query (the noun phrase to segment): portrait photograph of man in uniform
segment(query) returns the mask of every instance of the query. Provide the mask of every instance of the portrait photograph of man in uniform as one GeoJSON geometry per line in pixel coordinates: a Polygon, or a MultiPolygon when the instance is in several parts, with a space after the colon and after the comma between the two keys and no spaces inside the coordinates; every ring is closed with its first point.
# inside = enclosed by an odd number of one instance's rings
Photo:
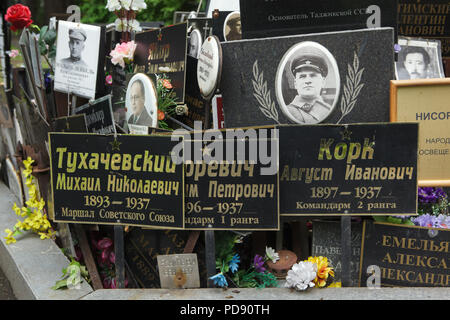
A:
{"type": "Polygon", "coordinates": [[[395,65],[397,80],[421,79],[436,78],[443,78],[444,74],[439,41],[427,40],[421,40],[399,39],[400,49],[399,58],[395,65]]]}
{"type": "Polygon", "coordinates": [[[229,14],[225,20],[224,25],[224,37],[226,41],[228,41],[241,40],[242,38],[241,19],[240,14],[239,12],[234,12],[229,14]]]}
{"type": "Polygon", "coordinates": [[[62,58],[60,62],[64,64],[71,64],[76,66],[89,67],[86,63],[82,58],[82,54],[85,48],[85,44],[87,37],[86,33],[83,29],[79,28],[71,28],[68,33],[69,37],[69,41],[68,46],[69,46],[70,56],[63,59],[62,58]]]}

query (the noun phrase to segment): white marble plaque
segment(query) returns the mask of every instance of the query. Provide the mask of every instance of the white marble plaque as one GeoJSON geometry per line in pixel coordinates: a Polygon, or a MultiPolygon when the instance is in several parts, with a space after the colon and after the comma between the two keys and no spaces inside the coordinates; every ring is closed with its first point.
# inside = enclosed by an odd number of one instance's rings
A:
{"type": "Polygon", "coordinates": [[[206,99],[210,99],[214,93],[219,84],[220,79],[221,75],[222,63],[222,51],[220,43],[217,37],[213,36],[209,36],[204,42],[201,48],[197,68],[197,79],[200,90],[201,95],[206,99]]]}
{"type": "Polygon", "coordinates": [[[175,254],[171,255],[158,255],[157,257],[161,288],[167,289],[180,288],[199,288],[200,286],[198,263],[197,254],[175,254]]]}

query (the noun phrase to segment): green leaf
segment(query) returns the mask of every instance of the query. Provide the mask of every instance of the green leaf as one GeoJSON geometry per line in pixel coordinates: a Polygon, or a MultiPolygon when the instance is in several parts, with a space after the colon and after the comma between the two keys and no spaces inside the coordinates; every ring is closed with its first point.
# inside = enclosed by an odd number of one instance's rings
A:
{"type": "Polygon", "coordinates": [[[56,290],[63,288],[66,288],[67,286],[67,279],[63,279],[65,280],[60,280],[56,282],[55,286],[51,287],[51,289],[56,290]]]}
{"type": "Polygon", "coordinates": [[[373,219],[377,222],[386,222],[386,216],[373,216],[373,219]]]}
{"type": "Polygon", "coordinates": [[[43,39],[45,43],[51,46],[55,43],[56,37],[56,31],[52,29],[46,32],[43,39]]]}
{"type": "Polygon", "coordinates": [[[402,224],[403,220],[401,218],[397,218],[390,216],[388,217],[387,218],[387,222],[393,223],[396,224],[402,224]]]}

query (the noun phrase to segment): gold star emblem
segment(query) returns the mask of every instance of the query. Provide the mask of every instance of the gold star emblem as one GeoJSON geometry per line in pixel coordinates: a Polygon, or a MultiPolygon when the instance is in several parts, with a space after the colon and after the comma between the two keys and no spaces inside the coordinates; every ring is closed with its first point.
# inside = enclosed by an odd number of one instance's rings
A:
{"type": "Polygon", "coordinates": [[[208,148],[208,146],[206,146],[202,149],[202,153],[204,157],[206,155],[211,156],[211,149],[208,148]]]}
{"type": "Polygon", "coordinates": [[[112,147],[112,151],[116,150],[119,151],[120,151],[120,147],[119,147],[121,143],[122,142],[117,141],[119,140],[114,139],[114,141],[110,142],[110,143],[112,147]]]}
{"type": "Polygon", "coordinates": [[[348,138],[349,142],[351,140],[350,135],[351,137],[352,132],[346,128],[344,130],[339,133],[342,135],[342,140],[347,140],[348,138]]]}

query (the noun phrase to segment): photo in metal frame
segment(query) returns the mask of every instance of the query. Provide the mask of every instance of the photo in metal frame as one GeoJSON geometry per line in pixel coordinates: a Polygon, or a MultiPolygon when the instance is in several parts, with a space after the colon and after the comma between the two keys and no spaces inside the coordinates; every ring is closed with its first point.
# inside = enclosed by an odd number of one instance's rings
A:
{"type": "Polygon", "coordinates": [[[188,51],[188,55],[194,58],[198,59],[203,41],[201,32],[196,28],[194,28],[191,32],[189,36],[188,51]]]}
{"type": "Polygon", "coordinates": [[[441,44],[440,40],[436,40],[415,38],[411,38],[399,37],[398,43],[400,46],[399,58],[395,65],[396,79],[399,80],[417,79],[440,78],[445,78],[441,52],[441,44]]]}

